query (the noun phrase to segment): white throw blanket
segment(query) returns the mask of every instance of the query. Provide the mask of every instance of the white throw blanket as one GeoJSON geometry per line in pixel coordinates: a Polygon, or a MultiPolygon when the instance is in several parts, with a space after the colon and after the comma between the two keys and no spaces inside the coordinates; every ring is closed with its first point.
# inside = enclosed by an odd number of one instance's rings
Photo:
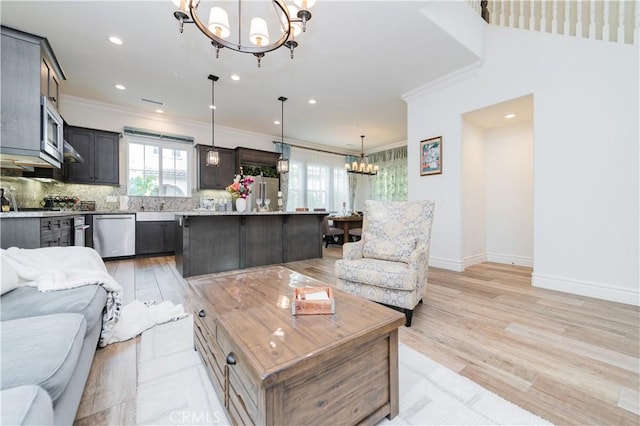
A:
{"type": "Polygon", "coordinates": [[[43,292],[68,289],[86,285],[99,284],[107,291],[107,297],[106,308],[103,313],[103,327],[100,340],[100,346],[106,346],[105,342],[110,336],[120,316],[122,288],[108,272],[99,254],[94,249],[83,247],[55,247],[35,249],[21,249],[12,247],[3,251],[2,255],[6,262],[12,266],[24,286],[32,286],[43,292]]]}
{"type": "Polygon", "coordinates": [[[55,247],[35,249],[21,249],[12,247],[2,251],[3,261],[15,270],[23,286],[32,286],[43,292],[68,289],[86,285],[101,285],[107,292],[106,306],[103,315],[103,322],[99,345],[103,347],[109,344],[132,338],[154,325],[181,318],[186,316],[181,305],[174,305],[170,302],[164,302],[158,305],[133,302],[122,309],[122,288],[108,272],[101,257],[94,249],[83,247],[55,247]]]}
{"type": "Polygon", "coordinates": [[[165,301],[159,304],[151,303],[145,303],[138,301],[133,301],[122,308],[120,319],[117,323],[108,337],[101,339],[101,344],[106,345],[130,339],[135,337],[144,331],[157,325],[172,321],[181,319],[187,316],[181,304],[175,305],[169,301],[165,301]]]}

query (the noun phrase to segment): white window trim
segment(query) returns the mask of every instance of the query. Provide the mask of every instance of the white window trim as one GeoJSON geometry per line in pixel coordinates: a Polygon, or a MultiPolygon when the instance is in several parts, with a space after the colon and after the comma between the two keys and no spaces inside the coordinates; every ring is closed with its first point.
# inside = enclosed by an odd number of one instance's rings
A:
{"type": "MultiPolygon", "coordinates": [[[[129,164],[129,151],[130,143],[135,143],[156,146],[160,148],[185,150],[187,153],[187,192],[184,196],[166,195],[157,195],[160,197],[183,198],[190,198],[192,193],[194,179],[193,170],[195,170],[194,165],[194,148],[193,143],[165,141],[159,138],[134,136],[125,134],[126,164],[126,182],[127,194],[129,189],[129,177],[130,173],[129,164]]],[[[150,197],[150,196],[133,195],[133,196],[150,197]]]]}

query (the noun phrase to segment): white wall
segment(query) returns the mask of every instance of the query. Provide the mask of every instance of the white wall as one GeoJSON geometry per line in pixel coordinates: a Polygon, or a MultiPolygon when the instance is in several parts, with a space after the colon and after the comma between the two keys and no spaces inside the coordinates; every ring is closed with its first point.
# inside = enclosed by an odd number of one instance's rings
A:
{"type": "Polygon", "coordinates": [[[431,199],[436,201],[430,264],[456,270],[462,269],[464,254],[461,235],[463,226],[461,165],[462,113],[529,94],[534,94],[534,266],[533,285],[636,305],[640,304],[639,278],[639,177],[638,86],[639,58],[637,47],[488,25],[485,35],[486,54],[482,66],[463,80],[459,74],[451,84],[420,88],[404,96],[408,104],[408,130],[409,164],[418,164],[419,140],[443,135],[443,175],[420,177],[418,167],[410,168],[409,199],[431,199]]]}
{"type": "Polygon", "coordinates": [[[486,218],[486,248],[488,261],[526,266],[533,266],[533,157],[533,122],[526,122],[511,126],[507,126],[491,130],[485,132],[486,218]]]}
{"type": "MultiPolygon", "coordinates": [[[[196,144],[211,145],[211,124],[191,120],[177,119],[160,114],[144,114],[137,111],[80,98],[68,96],[61,96],[61,111],[65,120],[71,125],[117,132],[123,132],[124,126],[139,128],[155,131],[194,137],[196,144]]],[[[280,139],[278,137],[237,129],[215,125],[215,144],[220,147],[233,148],[240,146],[274,152],[276,148],[272,141],[280,139]]]]}
{"type": "MultiPolygon", "coordinates": [[[[61,101],[61,114],[69,125],[91,128],[122,133],[125,126],[154,131],[160,133],[168,133],[194,137],[194,144],[211,145],[211,124],[187,120],[180,120],[158,114],[145,114],[132,110],[85,99],[68,96],[62,96],[61,101]]],[[[234,149],[238,146],[274,152],[275,148],[273,141],[279,139],[273,136],[237,129],[215,126],[215,146],[234,149]]],[[[121,139],[120,152],[120,182],[122,186],[127,181],[126,154],[124,139],[121,139]]],[[[192,185],[195,189],[197,177],[194,172],[192,185]]],[[[192,169],[196,170],[195,156],[192,169]]]]}
{"type": "Polygon", "coordinates": [[[483,130],[467,121],[463,121],[463,128],[462,171],[463,169],[462,185],[463,231],[463,257],[465,266],[486,261],[487,243],[487,200],[487,185],[485,177],[486,166],[485,145],[485,135],[483,130]]]}

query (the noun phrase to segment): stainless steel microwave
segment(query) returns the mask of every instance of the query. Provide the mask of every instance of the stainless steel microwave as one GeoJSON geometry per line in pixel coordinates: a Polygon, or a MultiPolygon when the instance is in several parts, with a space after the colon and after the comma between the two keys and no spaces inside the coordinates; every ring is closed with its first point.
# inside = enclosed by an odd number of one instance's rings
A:
{"type": "Polygon", "coordinates": [[[52,103],[48,100],[46,96],[41,96],[41,113],[42,117],[41,132],[41,150],[59,162],[63,161],[64,142],[63,135],[63,120],[56,110],[52,103]]]}

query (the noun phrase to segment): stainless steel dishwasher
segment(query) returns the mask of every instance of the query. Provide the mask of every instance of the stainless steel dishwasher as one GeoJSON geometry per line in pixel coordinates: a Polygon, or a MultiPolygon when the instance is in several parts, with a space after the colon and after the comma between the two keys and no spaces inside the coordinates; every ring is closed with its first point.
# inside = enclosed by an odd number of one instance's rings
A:
{"type": "Polygon", "coordinates": [[[94,249],[104,258],[130,256],[135,255],[135,246],[136,224],[135,214],[105,214],[103,215],[94,215],[93,220],[93,239],[94,249]]]}

